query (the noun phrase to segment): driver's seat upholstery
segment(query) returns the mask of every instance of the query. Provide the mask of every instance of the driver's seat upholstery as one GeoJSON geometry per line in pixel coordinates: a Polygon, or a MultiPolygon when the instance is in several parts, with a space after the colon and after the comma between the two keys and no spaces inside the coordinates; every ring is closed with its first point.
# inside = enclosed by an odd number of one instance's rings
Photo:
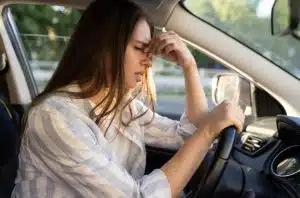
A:
{"type": "Polygon", "coordinates": [[[11,192],[14,186],[14,179],[15,179],[18,166],[18,154],[20,138],[19,131],[20,127],[20,117],[16,111],[9,105],[7,101],[0,97],[0,198],[10,197],[11,192]]]}

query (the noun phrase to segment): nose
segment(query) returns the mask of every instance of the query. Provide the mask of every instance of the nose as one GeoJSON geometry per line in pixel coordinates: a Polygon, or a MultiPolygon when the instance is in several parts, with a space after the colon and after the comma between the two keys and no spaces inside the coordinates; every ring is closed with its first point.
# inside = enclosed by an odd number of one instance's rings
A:
{"type": "Polygon", "coordinates": [[[153,57],[152,53],[147,52],[149,53],[147,53],[145,52],[143,57],[141,61],[141,65],[144,66],[148,67],[152,65],[152,57],[153,57]]]}
{"type": "Polygon", "coordinates": [[[150,60],[145,60],[141,61],[141,64],[140,65],[144,67],[151,67],[152,65],[152,61],[150,60]]]}

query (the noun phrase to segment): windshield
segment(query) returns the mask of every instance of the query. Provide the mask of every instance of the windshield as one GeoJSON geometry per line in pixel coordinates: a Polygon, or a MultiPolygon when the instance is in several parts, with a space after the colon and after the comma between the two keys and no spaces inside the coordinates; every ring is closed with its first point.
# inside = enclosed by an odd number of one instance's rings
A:
{"type": "MultiPolygon", "coordinates": [[[[216,0],[185,0],[183,3],[186,8],[201,19],[209,23],[219,29],[223,31],[244,44],[283,69],[299,79],[300,79],[300,42],[291,36],[280,37],[271,35],[270,27],[271,19],[271,11],[274,0],[216,0]]],[[[286,5],[282,4],[281,9],[286,9],[286,5]]]]}

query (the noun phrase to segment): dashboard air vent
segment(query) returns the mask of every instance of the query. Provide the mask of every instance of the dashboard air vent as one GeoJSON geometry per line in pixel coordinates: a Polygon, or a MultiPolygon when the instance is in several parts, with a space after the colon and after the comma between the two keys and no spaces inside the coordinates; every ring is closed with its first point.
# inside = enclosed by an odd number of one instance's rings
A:
{"type": "Polygon", "coordinates": [[[248,152],[253,153],[255,152],[264,146],[267,142],[266,140],[260,137],[250,135],[246,135],[248,136],[243,138],[244,139],[242,145],[242,149],[248,152]]]}

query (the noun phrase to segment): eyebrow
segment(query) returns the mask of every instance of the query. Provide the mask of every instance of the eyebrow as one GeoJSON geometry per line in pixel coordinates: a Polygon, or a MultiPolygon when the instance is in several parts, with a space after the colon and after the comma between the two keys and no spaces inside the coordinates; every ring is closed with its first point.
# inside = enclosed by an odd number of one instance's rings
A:
{"type": "Polygon", "coordinates": [[[141,44],[143,44],[145,46],[149,46],[150,41],[148,42],[137,40],[134,41],[141,44]]]}

